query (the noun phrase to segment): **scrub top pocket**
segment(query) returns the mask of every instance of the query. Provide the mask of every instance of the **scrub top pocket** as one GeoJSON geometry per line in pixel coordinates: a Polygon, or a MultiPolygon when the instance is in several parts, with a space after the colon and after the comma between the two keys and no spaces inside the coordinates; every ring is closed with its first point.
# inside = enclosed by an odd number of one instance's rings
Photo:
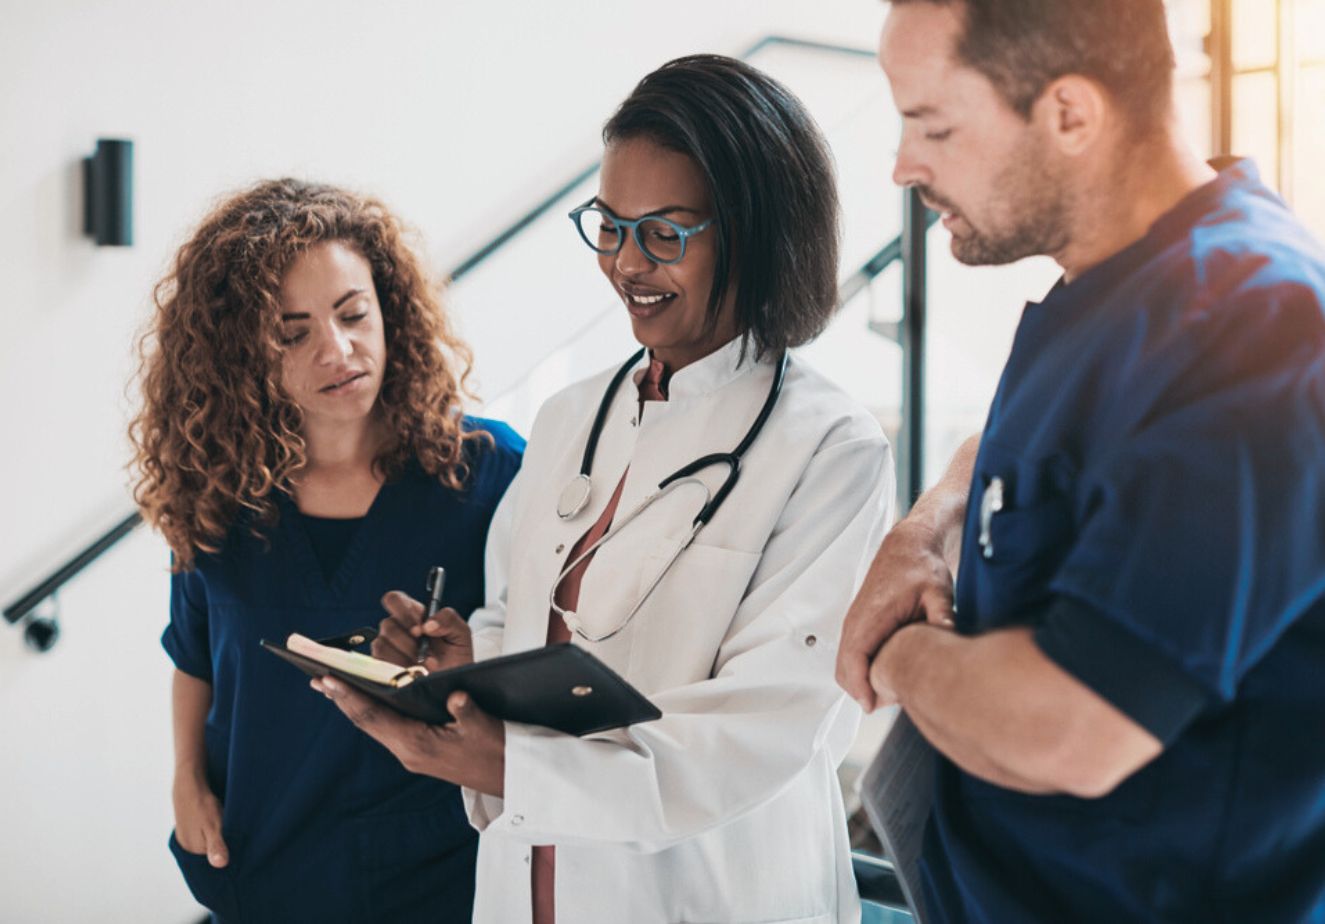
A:
{"type": "Polygon", "coordinates": [[[198,903],[211,911],[220,919],[240,920],[239,907],[229,868],[213,868],[205,855],[191,853],[183,848],[172,831],[168,844],[189,889],[198,903]]]}
{"type": "Polygon", "coordinates": [[[958,613],[964,624],[975,630],[1027,621],[1029,615],[1049,601],[1049,585],[1066,557],[1073,528],[1072,489],[1076,475],[1074,467],[1061,455],[1029,460],[1019,460],[1016,453],[992,446],[982,447],[965,528],[985,541],[967,544],[958,579],[958,613]]]}
{"type": "Polygon", "coordinates": [[[472,880],[477,851],[477,833],[466,824],[457,823],[466,819],[459,792],[453,790],[440,800],[413,810],[364,814],[345,821],[354,846],[354,870],[363,879],[355,894],[361,920],[389,920],[406,924],[428,922],[432,924],[466,924],[472,918],[472,880]]]}

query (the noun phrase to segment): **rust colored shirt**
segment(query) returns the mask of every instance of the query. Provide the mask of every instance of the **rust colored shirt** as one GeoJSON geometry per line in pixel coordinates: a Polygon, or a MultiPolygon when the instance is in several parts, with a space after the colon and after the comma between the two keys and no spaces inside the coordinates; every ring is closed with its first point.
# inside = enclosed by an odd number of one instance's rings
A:
{"type": "MultiPolygon", "coordinates": [[[[531,873],[534,924],[555,924],[555,846],[536,846],[532,848],[531,873]]],[[[646,401],[667,401],[666,389],[669,373],[662,361],[651,358],[647,369],[636,373],[635,380],[639,395],[641,420],[646,401]]],[[[571,562],[609,531],[623,490],[628,469],[621,477],[611,498],[600,516],[572,547],[566,560],[571,562]]],[[[566,611],[574,611],[577,606],[582,581],[594,556],[590,554],[563,578],[557,587],[555,598],[557,605],[566,611]]],[[[571,634],[563,619],[550,609],[546,641],[549,645],[570,641],[571,634]]]]}

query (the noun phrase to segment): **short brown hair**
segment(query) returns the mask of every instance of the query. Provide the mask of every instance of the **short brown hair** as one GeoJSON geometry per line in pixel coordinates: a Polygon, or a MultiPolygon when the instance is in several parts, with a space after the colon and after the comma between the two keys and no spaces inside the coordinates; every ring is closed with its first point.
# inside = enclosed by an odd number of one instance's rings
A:
{"type": "Polygon", "coordinates": [[[1034,103],[1053,80],[1074,73],[1097,81],[1115,98],[1135,129],[1148,132],[1164,122],[1171,110],[1175,58],[1168,30],[1163,0],[890,0],[895,5],[926,3],[943,6],[961,6],[965,26],[957,44],[957,59],[984,75],[1013,109],[1028,119],[1034,103]]]}

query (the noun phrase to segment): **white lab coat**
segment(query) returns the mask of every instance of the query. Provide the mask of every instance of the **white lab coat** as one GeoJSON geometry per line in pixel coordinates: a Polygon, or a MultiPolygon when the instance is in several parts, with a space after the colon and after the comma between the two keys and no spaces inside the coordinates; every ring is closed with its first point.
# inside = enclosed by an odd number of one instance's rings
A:
{"type": "MultiPolygon", "coordinates": [[[[860,917],[836,770],[858,726],[858,709],[834,683],[834,662],[843,616],[890,519],[895,488],[891,451],[875,419],[795,357],[791,359],[779,403],[743,461],[739,483],[718,513],[671,569],[627,628],[599,644],[574,638],[647,695],[664,714],[658,721],[580,738],[508,722],[504,799],[465,793],[472,823],[481,831],[475,921],[514,924],[531,919],[530,847],[555,844],[557,924],[648,924],[652,922],[847,922],[860,917]]],[[[626,379],[612,403],[593,465],[594,492],[586,509],[568,523],[556,516],[557,496],[578,471],[591,423],[613,369],[569,387],[545,403],[534,425],[522,468],[494,519],[488,557],[489,604],[471,617],[476,659],[544,645],[551,587],[571,548],[604,508],[627,465],[629,472],[616,515],[618,521],[667,475],[700,455],[733,449],[758,414],[773,376],[772,362],[738,363],[739,340],[674,374],[667,403],[649,403],[639,423],[637,389],[626,379]]],[[[692,485],[667,495],[598,552],[583,582],[577,610],[591,636],[615,627],[685,533],[704,498],[692,485]]],[[[727,468],[715,464],[700,476],[715,492],[727,468]]]]}

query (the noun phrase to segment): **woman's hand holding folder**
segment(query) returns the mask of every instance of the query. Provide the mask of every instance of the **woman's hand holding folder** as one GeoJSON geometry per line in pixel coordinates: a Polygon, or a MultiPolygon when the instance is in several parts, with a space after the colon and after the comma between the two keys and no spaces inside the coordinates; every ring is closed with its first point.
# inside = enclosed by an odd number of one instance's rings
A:
{"type": "Polygon", "coordinates": [[[482,711],[464,691],[454,691],[447,700],[447,709],[456,720],[445,725],[430,725],[404,716],[331,676],[311,680],[311,686],[326,696],[361,730],[384,746],[411,772],[435,777],[490,795],[501,797],[504,793],[505,726],[503,722],[482,711]]]}
{"type": "MultiPolygon", "coordinates": [[[[411,772],[437,777],[487,794],[501,796],[504,789],[505,723],[483,712],[466,692],[454,691],[447,700],[447,709],[456,721],[443,725],[430,725],[402,715],[330,676],[312,680],[311,686],[332,700],[356,726],[387,748],[411,772]]],[[[379,623],[379,634],[370,647],[374,657],[405,667],[415,665],[419,638],[429,639],[429,650],[424,665],[431,673],[473,663],[472,637],[469,627],[453,608],[443,608],[428,620],[424,606],[401,591],[391,591],[381,601],[389,615],[379,623]]]]}
{"type": "Polygon", "coordinates": [[[389,615],[379,623],[379,636],[372,642],[371,651],[374,657],[405,667],[414,665],[420,636],[429,639],[428,654],[423,663],[430,673],[474,662],[470,627],[453,608],[443,608],[425,622],[426,611],[422,603],[399,591],[391,591],[382,598],[382,605],[389,615]]]}

